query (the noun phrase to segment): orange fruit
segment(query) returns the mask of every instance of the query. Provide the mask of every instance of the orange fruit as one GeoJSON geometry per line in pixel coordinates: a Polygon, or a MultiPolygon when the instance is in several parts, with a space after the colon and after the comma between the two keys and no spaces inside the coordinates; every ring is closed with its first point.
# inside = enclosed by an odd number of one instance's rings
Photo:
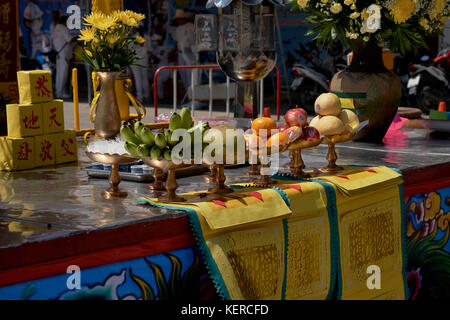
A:
{"type": "Polygon", "coordinates": [[[290,142],[290,140],[288,134],[284,132],[279,132],[271,136],[267,141],[267,147],[281,147],[289,144],[290,142]],[[278,138],[278,141],[275,140],[278,138]]]}
{"type": "Polygon", "coordinates": [[[276,123],[272,118],[268,117],[260,117],[253,120],[251,127],[259,137],[260,135],[260,131],[258,130],[265,129],[266,129],[266,136],[270,136],[271,134],[271,130],[277,129],[277,127],[276,123]]]}

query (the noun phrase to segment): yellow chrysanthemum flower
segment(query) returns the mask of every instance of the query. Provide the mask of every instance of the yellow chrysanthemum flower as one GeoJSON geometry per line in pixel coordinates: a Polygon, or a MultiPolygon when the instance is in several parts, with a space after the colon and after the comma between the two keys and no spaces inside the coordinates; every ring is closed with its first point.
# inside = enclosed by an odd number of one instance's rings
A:
{"type": "Polygon", "coordinates": [[[337,2],[333,3],[331,7],[330,6],[330,10],[333,14],[337,14],[341,12],[342,10],[342,5],[339,3],[335,3],[337,2]]]}
{"type": "Polygon", "coordinates": [[[411,0],[395,0],[390,8],[390,13],[393,17],[394,21],[397,23],[401,23],[405,22],[409,19],[410,19],[413,14],[415,10],[415,3],[411,0]]]}
{"type": "Polygon", "coordinates": [[[419,24],[426,30],[430,29],[429,28],[428,20],[424,18],[422,18],[419,20],[419,24]]]}
{"type": "Polygon", "coordinates": [[[97,12],[96,13],[92,13],[84,18],[86,24],[94,27],[100,30],[104,31],[109,29],[115,26],[117,22],[117,18],[113,16],[102,14],[104,13],[97,12]]]}
{"type": "Polygon", "coordinates": [[[121,23],[125,25],[133,27],[137,27],[138,25],[138,21],[128,13],[125,11],[114,11],[112,15],[121,23]]]}
{"type": "Polygon", "coordinates": [[[354,0],[345,0],[344,3],[345,5],[349,6],[353,4],[354,0]]]}
{"type": "Polygon", "coordinates": [[[87,28],[80,31],[80,36],[79,34],[78,40],[83,41],[85,42],[83,43],[90,42],[95,39],[95,28],[89,27],[91,28],[87,28]]]}
{"type": "Polygon", "coordinates": [[[305,8],[308,4],[309,0],[297,0],[297,4],[302,8],[305,8]]]}
{"type": "Polygon", "coordinates": [[[355,19],[359,17],[360,15],[360,13],[358,12],[354,12],[348,16],[352,19],[355,19]]]}
{"type": "Polygon", "coordinates": [[[106,39],[108,41],[108,45],[111,49],[114,45],[120,38],[118,35],[114,34],[111,34],[109,35],[108,35],[106,39]]]}
{"type": "Polygon", "coordinates": [[[139,22],[145,19],[145,15],[143,14],[137,13],[130,10],[126,10],[125,13],[131,18],[137,21],[138,22],[139,22]]]}
{"type": "Polygon", "coordinates": [[[356,39],[358,38],[358,34],[349,32],[348,30],[346,33],[346,37],[352,39],[356,39]]]}
{"type": "Polygon", "coordinates": [[[146,42],[146,39],[143,37],[138,35],[137,37],[136,35],[136,41],[140,44],[142,44],[146,42]]]}
{"type": "Polygon", "coordinates": [[[367,20],[370,16],[370,15],[367,11],[366,9],[363,9],[361,13],[361,18],[362,16],[363,20],[367,20]]]}
{"type": "Polygon", "coordinates": [[[430,8],[429,16],[431,20],[435,19],[445,8],[446,2],[446,0],[434,0],[431,5],[430,8]]]}

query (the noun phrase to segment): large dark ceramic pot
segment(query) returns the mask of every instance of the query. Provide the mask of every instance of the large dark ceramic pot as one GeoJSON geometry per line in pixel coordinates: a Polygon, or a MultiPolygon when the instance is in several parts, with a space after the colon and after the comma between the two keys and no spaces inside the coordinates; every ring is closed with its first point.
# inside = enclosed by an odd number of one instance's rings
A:
{"type": "Polygon", "coordinates": [[[394,72],[387,70],[383,63],[382,54],[382,49],[374,43],[367,43],[365,44],[361,41],[355,41],[355,46],[352,61],[348,68],[335,74],[331,82],[330,91],[338,95],[341,98],[353,99],[353,104],[361,122],[367,120],[369,121],[367,125],[360,130],[354,139],[356,141],[361,141],[381,143],[396,113],[401,101],[402,91],[401,82],[399,78],[394,72]]]}

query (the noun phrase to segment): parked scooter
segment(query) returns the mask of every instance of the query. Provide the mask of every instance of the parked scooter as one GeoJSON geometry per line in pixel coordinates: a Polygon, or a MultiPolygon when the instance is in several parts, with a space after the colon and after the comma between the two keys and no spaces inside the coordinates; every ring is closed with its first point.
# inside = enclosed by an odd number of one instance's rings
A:
{"type": "Polygon", "coordinates": [[[414,64],[409,67],[413,72],[407,84],[408,91],[412,105],[413,103],[425,113],[429,114],[430,110],[437,109],[440,101],[444,101],[450,104],[450,83],[449,79],[450,61],[450,48],[446,48],[440,52],[431,65],[414,64]]]}
{"type": "Polygon", "coordinates": [[[394,53],[394,71],[396,75],[400,78],[402,86],[402,98],[400,106],[405,107],[415,107],[414,103],[411,103],[409,94],[407,86],[410,78],[410,70],[409,68],[410,64],[408,60],[402,55],[398,53],[394,53]]]}

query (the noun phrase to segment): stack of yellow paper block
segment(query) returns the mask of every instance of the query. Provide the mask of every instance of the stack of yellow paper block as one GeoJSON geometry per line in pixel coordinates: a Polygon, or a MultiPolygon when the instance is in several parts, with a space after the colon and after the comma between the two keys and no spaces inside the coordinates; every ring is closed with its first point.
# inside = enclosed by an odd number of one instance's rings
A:
{"type": "Polygon", "coordinates": [[[0,138],[0,170],[7,171],[28,169],[37,167],[77,161],[77,144],[75,130],[64,130],[64,112],[62,100],[53,99],[51,72],[44,70],[35,70],[31,71],[17,71],[20,103],[7,105],[7,122],[8,136],[0,138]]]}

